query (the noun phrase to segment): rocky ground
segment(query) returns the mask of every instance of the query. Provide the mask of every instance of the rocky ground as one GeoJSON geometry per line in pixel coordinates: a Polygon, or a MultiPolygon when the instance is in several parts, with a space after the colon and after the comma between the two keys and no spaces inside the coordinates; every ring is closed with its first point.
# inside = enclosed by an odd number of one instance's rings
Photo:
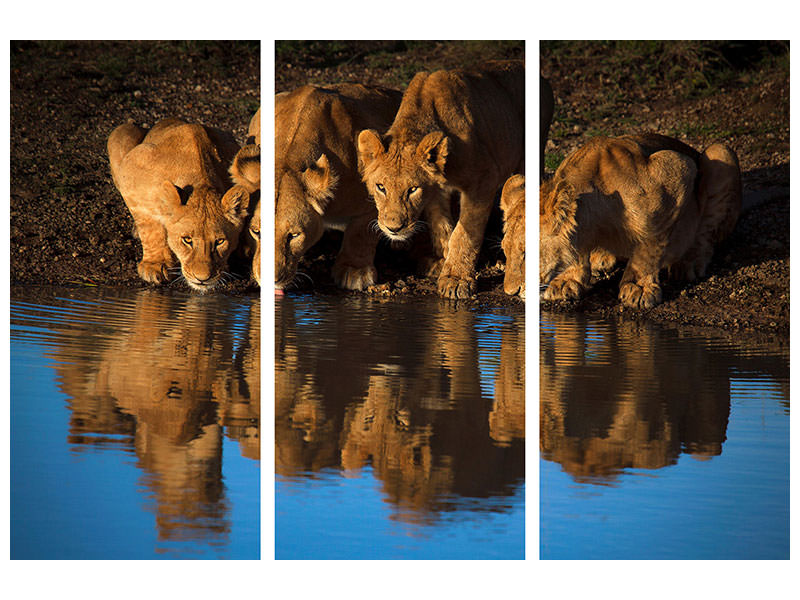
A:
{"type": "MultiPolygon", "coordinates": [[[[260,51],[259,42],[54,42],[11,42],[10,129],[10,276],[12,284],[98,285],[144,287],[135,270],[142,250],[132,234],[133,222],[111,180],[105,142],[113,128],[129,120],[146,127],[165,117],[176,116],[232,131],[243,142],[249,121],[260,104],[260,51]]],[[[247,265],[236,265],[243,278],[227,287],[234,293],[257,290],[246,278],[247,265]]]]}
{"type": "MultiPolygon", "coordinates": [[[[721,139],[736,148],[743,171],[745,209],[732,236],[717,250],[707,276],[696,283],[665,284],[663,304],[648,311],[621,310],[615,296],[620,269],[598,282],[589,295],[577,303],[545,303],[542,308],[789,336],[789,44],[549,42],[541,45],[541,72],[551,80],[557,104],[545,157],[550,175],[565,156],[591,136],[652,130],[677,137],[699,149],[721,139]]],[[[130,119],[147,126],[166,116],[177,116],[232,130],[241,142],[251,115],[259,105],[259,44],[244,42],[14,42],[11,47],[11,125],[10,272],[12,284],[34,284],[144,286],[134,270],[141,251],[132,234],[132,221],[110,179],[104,142],[113,127],[130,119]]],[[[468,67],[487,59],[524,57],[525,45],[519,42],[280,42],[276,44],[275,92],[307,83],[364,82],[404,89],[417,70],[468,67]]],[[[409,253],[381,244],[376,261],[382,281],[367,292],[379,296],[435,293],[435,282],[416,276],[409,253]]],[[[492,215],[478,266],[480,288],[473,303],[520,303],[502,293],[503,265],[499,214],[492,215]]],[[[312,277],[314,293],[345,294],[334,287],[329,274],[341,235],[333,231],[308,255],[301,269],[312,277]]],[[[243,265],[234,265],[244,278],[227,286],[232,293],[254,291],[243,265]]]]}

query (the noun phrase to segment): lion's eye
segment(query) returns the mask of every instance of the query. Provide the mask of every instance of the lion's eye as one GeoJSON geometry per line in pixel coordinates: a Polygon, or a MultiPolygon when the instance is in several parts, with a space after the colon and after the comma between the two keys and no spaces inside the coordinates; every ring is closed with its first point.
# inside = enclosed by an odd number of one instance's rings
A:
{"type": "Polygon", "coordinates": [[[192,246],[192,238],[189,236],[183,236],[181,239],[183,243],[189,246],[192,246]]]}
{"type": "Polygon", "coordinates": [[[250,228],[250,232],[253,237],[256,238],[260,239],[260,229],[256,228],[250,228]]]}
{"type": "Polygon", "coordinates": [[[416,192],[419,188],[418,186],[413,186],[408,189],[408,195],[410,195],[416,192]]]}
{"type": "Polygon", "coordinates": [[[291,240],[298,238],[300,235],[300,233],[298,232],[289,232],[287,236],[288,239],[291,240]]]}
{"type": "Polygon", "coordinates": [[[376,183],[376,188],[380,193],[385,195],[386,191],[383,185],[379,183],[377,185],[376,183]]]}
{"type": "Polygon", "coordinates": [[[224,244],[226,240],[225,238],[218,238],[220,239],[215,240],[215,246],[218,247],[224,244]]]}

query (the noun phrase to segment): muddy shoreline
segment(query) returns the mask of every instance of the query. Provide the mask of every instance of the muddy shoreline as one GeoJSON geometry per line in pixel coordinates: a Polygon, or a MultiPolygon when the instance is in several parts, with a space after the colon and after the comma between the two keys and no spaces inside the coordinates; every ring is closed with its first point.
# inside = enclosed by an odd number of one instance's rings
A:
{"type": "MultiPolygon", "coordinates": [[[[258,42],[14,42],[11,47],[11,116],[10,277],[12,284],[147,288],[135,272],[141,248],[132,234],[133,223],[110,178],[104,144],[112,128],[128,120],[147,126],[164,117],[177,116],[230,130],[243,142],[249,120],[260,103],[258,42]]],[[[620,48],[597,43],[586,47],[542,44],[541,70],[552,82],[557,105],[546,151],[547,173],[552,173],[558,162],[592,135],[615,135],[650,130],[677,137],[698,149],[721,139],[737,150],[743,171],[745,208],[733,234],[716,251],[707,276],[695,283],[666,283],[663,304],[645,312],[621,309],[615,295],[620,269],[598,282],[583,300],[569,303],[542,303],[542,310],[577,311],[609,318],[622,318],[789,338],[789,92],[788,55],[736,65],[717,80],[703,72],[711,87],[699,90],[630,79],[647,67],[648,56],[620,57],[620,48]]],[[[332,42],[325,44],[286,43],[276,47],[276,92],[306,83],[365,82],[403,89],[417,70],[469,66],[490,58],[519,58],[525,55],[523,42],[495,44],[440,42],[332,42]]],[[[381,283],[364,293],[379,298],[435,294],[435,282],[416,276],[414,262],[404,252],[381,245],[376,261],[381,283]]],[[[478,294],[462,304],[520,305],[522,301],[502,293],[504,259],[501,248],[499,210],[492,216],[478,265],[478,294]]],[[[339,244],[334,231],[308,254],[300,268],[314,281],[298,291],[336,295],[353,294],[334,288],[329,272],[339,244]]],[[[247,264],[231,264],[239,279],[220,288],[220,293],[247,294],[259,292],[247,275],[247,264]]],[[[179,282],[169,290],[187,289],[179,282]]],[[[272,94],[272,81],[263,90],[272,94]]],[[[529,77],[537,65],[528,65],[529,77]]]]}

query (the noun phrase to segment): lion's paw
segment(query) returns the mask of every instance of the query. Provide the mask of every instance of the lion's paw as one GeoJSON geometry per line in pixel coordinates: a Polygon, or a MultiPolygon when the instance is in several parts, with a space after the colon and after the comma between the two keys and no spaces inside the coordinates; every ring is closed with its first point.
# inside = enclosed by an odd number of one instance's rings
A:
{"type": "Polygon", "coordinates": [[[452,276],[439,276],[437,284],[439,294],[444,297],[452,299],[463,299],[468,298],[474,294],[476,290],[476,282],[474,278],[460,278],[452,276]]]}
{"type": "Polygon", "coordinates": [[[377,280],[377,272],[374,266],[370,265],[365,267],[355,267],[344,265],[335,265],[333,269],[333,276],[335,282],[339,287],[350,290],[361,290],[365,289],[369,286],[374,285],[377,280]]]}
{"type": "Polygon", "coordinates": [[[647,309],[652,307],[661,302],[662,294],[660,286],[656,285],[646,285],[644,287],[632,282],[627,282],[620,286],[619,298],[623,305],[632,308],[638,308],[647,309]]]}
{"type": "Polygon", "coordinates": [[[555,301],[560,300],[579,299],[584,291],[584,287],[579,281],[572,279],[561,279],[555,278],[546,288],[542,295],[542,300],[555,301]]]}
{"type": "Polygon", "coordinates": [[[616,263],[616,258],[613,254],[601,249],[596,249],[591,252],[590,257],[591,271],[593,275],[599,275],[611,271],[614,267],[616,263]]]}
{"type": "Polygon", "coordinates": [[[141,261],[138,265],[137,270],[140,277],[145,281],[149,283],[163,283],[169,280],[169,265],[160,261],[141,261]]]}

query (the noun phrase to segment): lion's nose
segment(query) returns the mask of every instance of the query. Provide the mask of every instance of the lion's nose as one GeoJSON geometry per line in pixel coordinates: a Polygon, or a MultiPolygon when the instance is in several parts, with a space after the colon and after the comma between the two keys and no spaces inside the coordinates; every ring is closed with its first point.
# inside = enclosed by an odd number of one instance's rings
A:
{"type": "Polygon", "coordinates": [[[390,220],[388,219],[384,221],[384,226],[388,231],[392,233],[396,233],[402,230],[405,226],[405,221],[399,218],[395,218],[390,220]]]}

